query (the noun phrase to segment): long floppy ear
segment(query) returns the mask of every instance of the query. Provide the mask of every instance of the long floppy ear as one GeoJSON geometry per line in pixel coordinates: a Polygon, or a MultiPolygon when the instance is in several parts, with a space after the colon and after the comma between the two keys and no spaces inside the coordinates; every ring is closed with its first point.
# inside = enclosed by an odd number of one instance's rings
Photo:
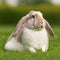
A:
{"type": "Polygon", "coordinates": [[[18,23],[15,29],[12,33],[8,39],[9,41],[12,37],[16,37],[14,38],[19,39],[20,35],[21,36],[24,26],[23,26],[25,22],[29,19],[29,16],[25,15],[27,16],[22,17],[22,18],[18,23]]]}
{"type": "Polygon", "coordinates": [[[46,26],[45,26],[50,35],[54,36],[55,35],[49,23],[45,20],[46,26]]]}

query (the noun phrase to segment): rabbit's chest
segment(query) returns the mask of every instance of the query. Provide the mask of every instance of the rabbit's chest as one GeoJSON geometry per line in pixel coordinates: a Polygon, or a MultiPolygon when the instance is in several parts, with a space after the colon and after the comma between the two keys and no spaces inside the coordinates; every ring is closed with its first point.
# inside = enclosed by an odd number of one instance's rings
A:
{"type": "Polygon", "coordinates": [[[46,43],[47,41],[46,42],[47,38],[47,33],[45,29],[44,29],[41,31],[37,31],[31,30],[27,28],[25,28],[22,35],[22,41],[23,45],[27,46],[31,46],[35,48],[40,48],[41,45],[46,43]]]}

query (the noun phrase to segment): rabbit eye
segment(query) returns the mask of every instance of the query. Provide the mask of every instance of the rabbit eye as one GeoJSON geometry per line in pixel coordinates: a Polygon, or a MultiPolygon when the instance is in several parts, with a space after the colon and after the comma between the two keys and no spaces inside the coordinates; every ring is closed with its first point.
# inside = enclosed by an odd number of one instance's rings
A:
{"type": "Polygon", "coordinates": [[[32,18],[35,18],[34,14],[33,16],[32,14],[32,18]]]}

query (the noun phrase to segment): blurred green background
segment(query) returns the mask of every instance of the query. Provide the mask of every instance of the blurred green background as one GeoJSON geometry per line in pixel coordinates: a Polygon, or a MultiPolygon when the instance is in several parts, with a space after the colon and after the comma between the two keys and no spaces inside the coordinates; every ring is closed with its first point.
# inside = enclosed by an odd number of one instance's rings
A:
{"type": "Polygon", "coordinates": [[[60,25],[60,5],[55,5],[54,2],[53,4],[51,0],[0,0],[0,24],[17,24],[17,23],[21,18],[21,17],[25,15],[31,10],[38,10],[42,12],[45,19],[49,21],[50,24],[56,25],[60,25]]]}

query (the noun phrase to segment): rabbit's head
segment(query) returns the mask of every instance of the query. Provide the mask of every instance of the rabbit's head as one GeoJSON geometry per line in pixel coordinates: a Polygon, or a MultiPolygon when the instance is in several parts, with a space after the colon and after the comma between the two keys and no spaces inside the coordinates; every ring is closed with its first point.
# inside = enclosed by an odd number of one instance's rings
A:
{"type": "Polygon", "coordinates": [[[33,29],[38,30],[43,30],[41,29],[46,28],[49,33],[54,36],[54,33],[51,27],[48,22],[44,19],[42,13],[39,11],[31,11],[26,15],[30,17],[25,23],[25,26],[30,29],[31,29],[35,30],[33,29]]]}
{"type": "Polygon", "coordinates": [[[26,21],[25,25],[27,25],[25,26],[31,29],[42,29],[45,25],[45,23],[43,19],[42,13],[38,11],[31,11],[27,14],[30,18],[26,21]]]}

